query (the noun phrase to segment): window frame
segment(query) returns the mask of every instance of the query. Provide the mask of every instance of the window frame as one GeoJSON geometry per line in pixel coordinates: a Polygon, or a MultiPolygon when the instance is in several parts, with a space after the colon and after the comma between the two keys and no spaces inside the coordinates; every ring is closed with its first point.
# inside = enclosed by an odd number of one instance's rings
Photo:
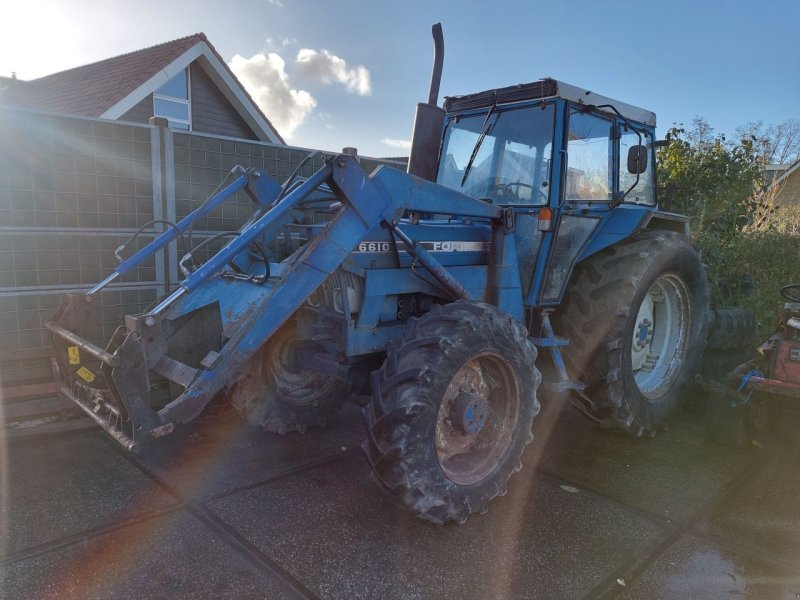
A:
{"type": "Polygon", "coordinates": [[[638,123],[625,123],[625,121],[617,119],[620,134],[617,141],[617,173],[615,185],[617,186],[617,193],[621,194],[627,191],[627,187],[622,187],[623,169],[627,169],[627,166],[622,164],[623,159],[627,161],[627,155],[623,156],[622,147],[623,146],[622,139],[626,133],[637,132],[641,135],[646,147],[648,148],[648,168],[651,178],[650,192],[652,198],[652,202],[636,202],[630,198],[630,193],[623,201],[623,203],[642,206],[655,207],[658,205],[657,191],[657,183],[656,178],[657,174],[655,150],[655,135],[653,129],[638,123]],[[646,143],[649,137],[650,143],[646,143]]]}
{"type": "MultiPolygon", "coordinates": [[[[492,201],[499,205],[516,209],[532,210],[551,205],[550,189],[552,189],[553,163],[557,145],[556,140],[556,125],[558,121],[558,106],[551,101],[545,100],[537,100],[535,101],[525,101],[506,104],[495,109],[498,116],[517,111],[522,111],[535,108],[540,109],[553,107],[551,118],[551,131],[549,157],[543,152],[541,157],[537,156],[535,162],[540,164],[546,162],[547,166],[546,171],[538,174],[534,173],[534,182],[537,176],[543,181],[547,181],[547,188],[543,190],[547,199],[542,202],[527,202],[517,203],[492,201]]],[[[483,118],[491,108],[487,106],[476,109],[446,115],[442,136],[439,148],[439,160],[434,181],[439,183],[439,177],[443,166],[442,155],[451,135],[450,126],[457,123],[462,119],[478,117],[483,118]]],[[[498,174],[502,153],[492,152],[492,172],[498,174]]],[[[532,189],[532,199],[534,194],[532,189]]]]}
{"type": "Polygon", "coordinates": [[[158,116],[167,119],[169,125],[173,123],[187,126],[187,131],[193,131],[192,118],[192,103],[191,71],[188,66],[183,70],[186,75],[186,99],[164,94],[159,94],[158,91],[153,92],[153,112],[154,116],[158,116]],[[187,120],[156,114],[156,100],[162,100],[185,105],[187,108],[187,120]]]}
{"type": "Polygon", "coordinates": [[[593,204],[611,203],[618,189],[619,169],[619,143],[614,137],[614,128],[617,122],[616,118],[600,111],[591,109],[572,102],[567,102],[565,108],[564,143],[563,147],[566,159],[563,169],[563,179],[560,192],[561,202],[593,204]],[[591,116],[608,123],[609,127],[609,134],[608,138],[609,150],[608,154],[610,161],[608,174],[610,186],[610,199],[567,199],[569,159],[569,136],[572,124],[572,117],[577,114],[591,116]]]}

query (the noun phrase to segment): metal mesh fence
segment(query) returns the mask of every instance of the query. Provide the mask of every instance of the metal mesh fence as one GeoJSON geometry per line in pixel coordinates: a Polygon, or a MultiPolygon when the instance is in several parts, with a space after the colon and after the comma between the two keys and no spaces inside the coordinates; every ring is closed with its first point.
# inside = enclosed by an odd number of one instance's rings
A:
{"type": "MultiPolygon", "coordinates": [[[[32,112],[0,108],[0,383],[8,385],[50,378],[49,339],[44,324],[55,311],[63,294],[85,291],[113,271],[117,263],[113,251],[137,229],[153,219],[182,219],[214,192],[234,165],[257,168],[280,182],[290,175],[311,150],[188,132],[175,132],[151,126],[32,112]]],[[[125,315],[142,311],[178,279],[174,265],[168,268],[159,254],[100,294],[103,319],[102,342],[108,340],[125,315]]],[[[198,238],[237,228],[253,213],[252,201],[242,192],[194,224],[198,238]]],[[[124,251],[134,253],[162,230],[162,225],[150,226],[124,251]]],[[[309,176],[323,165],[319,156],[301,167],[300,176],[309,176]]],[[[363,168],[368,172],[384,162],[362,158],[363,168]]],[[[392,166],[405,170],[403,163],[389,161],[392,166]]]]}

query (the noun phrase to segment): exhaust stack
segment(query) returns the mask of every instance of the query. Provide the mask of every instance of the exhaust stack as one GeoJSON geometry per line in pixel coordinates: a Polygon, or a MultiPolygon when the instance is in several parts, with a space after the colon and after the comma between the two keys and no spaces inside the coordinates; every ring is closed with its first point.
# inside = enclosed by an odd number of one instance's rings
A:
{"type": "Polygon", "coordinates": [[[432,32],[434,43],[434,57],[428,101],[417,105],[412,140],[412,145],[407,172],[418,177],[431,181],[435,178],[444,120],[445,111],[438,106],[438,100],[444,57],[444,43],[441,23],[435,23],[432,28],[432,32]]]}
{"type": "Polygon", "coordinates": [[[440,23],[437,23],[432,26],[432,34],[434,42],[434,62],[431,77],[428,104],[435,106],[438,104],[438,98],[441,80],[443,66],[444,52],[444,46],[443,31],[440,23]]]}

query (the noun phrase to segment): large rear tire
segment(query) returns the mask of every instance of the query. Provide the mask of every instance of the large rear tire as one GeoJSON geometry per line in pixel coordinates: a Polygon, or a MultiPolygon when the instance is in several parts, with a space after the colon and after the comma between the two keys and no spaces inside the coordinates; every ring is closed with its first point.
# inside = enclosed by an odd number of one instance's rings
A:
{"type": "Polygon", "coordinates": [[[634,435],[653,434],[669,420],[679,406],[684,387],[690,382],[701,360],[707,334],[709,291],[705,271],[697,252],[684,236],[669,231],[644,231],[617,246],[598,253],[579,264],[562,306],[555,318],[556,331],[570,339],[565,355],[576,376],[586,384],[586,392],[594,403],[593,416],[606,425],[622,429],[634,435]]]}
{"type": "Polygon", "coordinates": [[[283,434],[293,431],[305,432],[308,427],[327,425],[327,419],[339,409],[347,397],[347,385],[331,376],[316,371],[295,368],[292,358],[293,346],[296,342],[296,321],[292,319],[279,329],[251,360],[251,367],[245,376],[232,390],[231,399],[234,405],[251,424],[261,426],[265,431],[283,434]]]}
{"type": "Polygon", "coordinates": [[[385,363],[372,375],[372,401],[364,408],[368,436],[363,446],[377,479],[395,499],[420,517],[440,524],[452,520],[463,523],[472,512],[485,512],[492,498],[505,493],[507,482],[513,473],[520,469],[522,451],[532,439],[532,422],[539,409],[536,393],[541,377],[535,366],[536,348],[528,338],[525,328],[507,314],[488,304],[459,301],[435,309],[418,319],[411,319],[401,340],[389,346],[385,363]]]}
{"type": "Polygon", "coordinates": [[[754,313],[745,309],[737,307],[718,307],[711,310],[711,314],[713,318],[709,328],[706,346],[706,350],[746,350],[752,352],[757,344],[757,321],[754,313]]]}

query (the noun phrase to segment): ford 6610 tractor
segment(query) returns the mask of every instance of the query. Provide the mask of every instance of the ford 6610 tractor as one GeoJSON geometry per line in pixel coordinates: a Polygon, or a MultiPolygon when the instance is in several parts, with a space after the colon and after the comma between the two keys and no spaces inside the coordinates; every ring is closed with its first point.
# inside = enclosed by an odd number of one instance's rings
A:
{"type": "Polygon", "coordinates": [[[688,240],[686,219],[658,210],[655,194],[655,114],[552,79],[445,99],[443,108],[437,105],[442,58],[441,28],[433,27],[437,50],[429,101],[418,106],[408,174],[383,165],[366,175],[352,150],[325,158],[323,167],[307,179],[290,178],[280,186],[262,171],[237,168],[229,185],[132,256],[89,292],[69,296],[49,325],[66,382],[61,392],[132,452],[198,416],[212,399],[223,394],[252,422],[279,434],[322,424],[354,388],[372,393],[363,411],[366,425],[364,449],[377,479],[403,506],[434,522],[462,521],[504,492],[510,477],[519,467],[539,409],[537,347],[552,376],[545,386],[554,393],[567,393],[591,419],[638,435],[654,433],[671,415],[702,354],[707,326],[708,285],[698,254],[688,240]],[[192,228],[193,222],[242,190],[254,200],[254,214],[239,230],[214,236],[223,247],[202,263],[196,246],[180,261],[186,279],[143,314],[128,315],[112,339],[101,345],[89,333],[99,316],[100,291],[192,228]],[[178,390],[166,404],[155,402],[150,393],[162,381],[178,390]]]}

